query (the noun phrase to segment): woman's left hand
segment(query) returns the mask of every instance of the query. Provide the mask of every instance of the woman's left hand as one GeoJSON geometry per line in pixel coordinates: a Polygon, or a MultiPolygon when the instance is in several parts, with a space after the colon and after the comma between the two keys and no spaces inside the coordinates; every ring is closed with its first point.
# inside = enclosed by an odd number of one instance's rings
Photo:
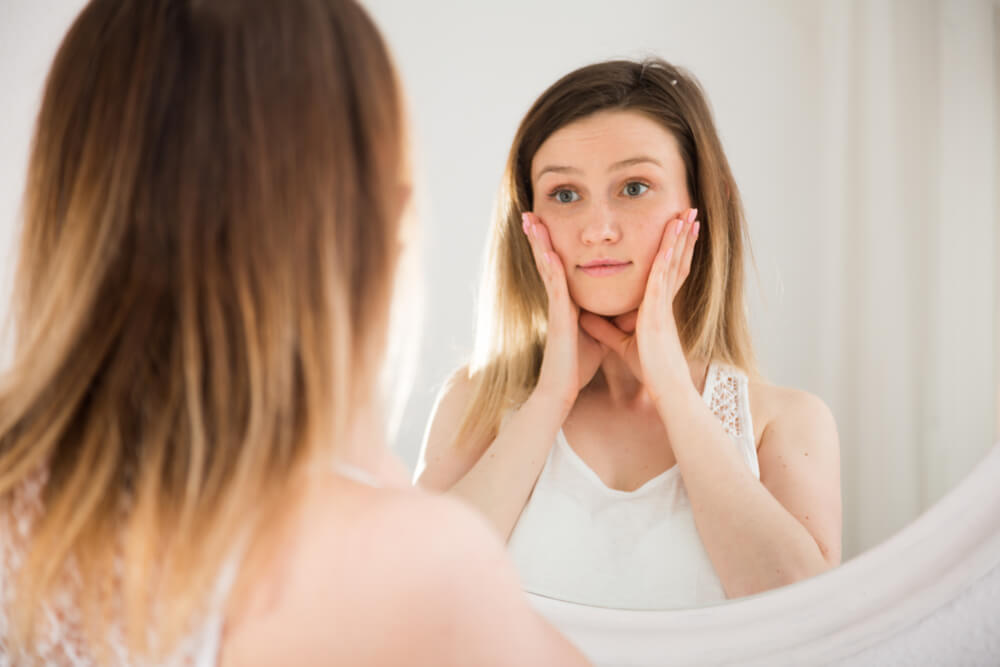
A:
{"type": "Polygon", "coordinates": [[[654,400],[669,393],[671,386],[683,381],[690,382],[690,372],[680,341],[673,310],[674,299],[689,273],[700,224],[696,219],[697,209],[689,209],[683,217],[670,221],[666,226],[648,277],[644,296],[639,309],[610,320],[588,312],[580,314],[580,326],[594,338],[608,347],[626,361],[637,378],[645,384],[647,391],[654,400]]]}

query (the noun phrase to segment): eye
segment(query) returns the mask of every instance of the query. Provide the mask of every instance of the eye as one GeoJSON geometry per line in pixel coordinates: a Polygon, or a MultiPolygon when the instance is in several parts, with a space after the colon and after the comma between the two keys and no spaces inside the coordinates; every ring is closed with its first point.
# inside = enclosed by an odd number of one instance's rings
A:
{"type": "Polygon", "coordinates": [[[649,188],[649,186],[640,182],[634,181],[626,184],[623,191],[628,197],[637,197],[645,193],[649,188]]]}
{"type": "Polygon", "coordinates": [[[563,188],[552,191],[549,196],[549,197],[554,199],[560,203],[567,204],[572,203],[580,199],[580,196],[573,190],[563,188]]]}

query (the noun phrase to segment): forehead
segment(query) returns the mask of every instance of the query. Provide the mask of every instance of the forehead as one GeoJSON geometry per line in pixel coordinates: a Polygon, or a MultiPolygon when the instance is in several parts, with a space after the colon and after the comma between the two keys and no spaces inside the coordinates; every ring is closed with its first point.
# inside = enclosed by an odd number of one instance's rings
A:
{"type": "Polygon", "coordinates": [[[670,171],[683,166],[677,143],[672,134],[658,122],[639,112],[629,111],[603,111],[573,122],[557,130],[544,141],[532,159],[531,176],[533,181],[542,169],[551,166],[571,167],[584,172],[597,171],[604,172],[611,164],[642,155],[652,157],[670,171]]]}

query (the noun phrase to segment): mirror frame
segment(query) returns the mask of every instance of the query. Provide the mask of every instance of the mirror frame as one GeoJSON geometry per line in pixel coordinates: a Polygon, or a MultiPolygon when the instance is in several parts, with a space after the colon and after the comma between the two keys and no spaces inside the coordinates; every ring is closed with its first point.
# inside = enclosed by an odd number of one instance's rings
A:
{"type": "MultiPolygon", "coordinates": [[[[735,659],[742,665],[826,664],[837,660],[849,665],[859,652],[905,650],[916,635],[906,635],[921,620],[920,637],[925,639],[928,632],[938,636],[942,644],[969,648],[946,617],[964,596],[972,605],[984,605],[970,594],[978,585],[1000,585],[1000,445],[998,441],[971,474],[921,516],[885,542],[826,573],[780,589],[713,606],[680,610],[646,611],[599,608],[528,594],[532,605],[598,665],[731,664],[735,659]]],[[[965,609],[961,628],[970,643],[993,635],[967,621],[978,618],[980,624],[1000,624],[1000,599],[992,596],[984,609],[965,609]]],[[[996,644],[981,650],[997,651],[996,644]]]]}

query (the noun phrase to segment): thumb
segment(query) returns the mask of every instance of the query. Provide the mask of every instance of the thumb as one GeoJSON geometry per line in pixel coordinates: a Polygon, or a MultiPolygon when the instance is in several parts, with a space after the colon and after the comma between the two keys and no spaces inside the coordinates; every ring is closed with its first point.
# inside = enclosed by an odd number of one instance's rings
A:
{"type": "Polygon", "coordinates": [[[623,331],[606,319],[590,312],[584,311],[580,314],[579,322],[584,331],[601,344],[621,354],[627,349],[630,334],[623,331]]]}
{"type": "Polygon", "coordinates": [[[637,326],[638,312],[638,308],[615,318],[612,321],[615,326],[624,332],[630,334],[634,332],[637,326]]]}

